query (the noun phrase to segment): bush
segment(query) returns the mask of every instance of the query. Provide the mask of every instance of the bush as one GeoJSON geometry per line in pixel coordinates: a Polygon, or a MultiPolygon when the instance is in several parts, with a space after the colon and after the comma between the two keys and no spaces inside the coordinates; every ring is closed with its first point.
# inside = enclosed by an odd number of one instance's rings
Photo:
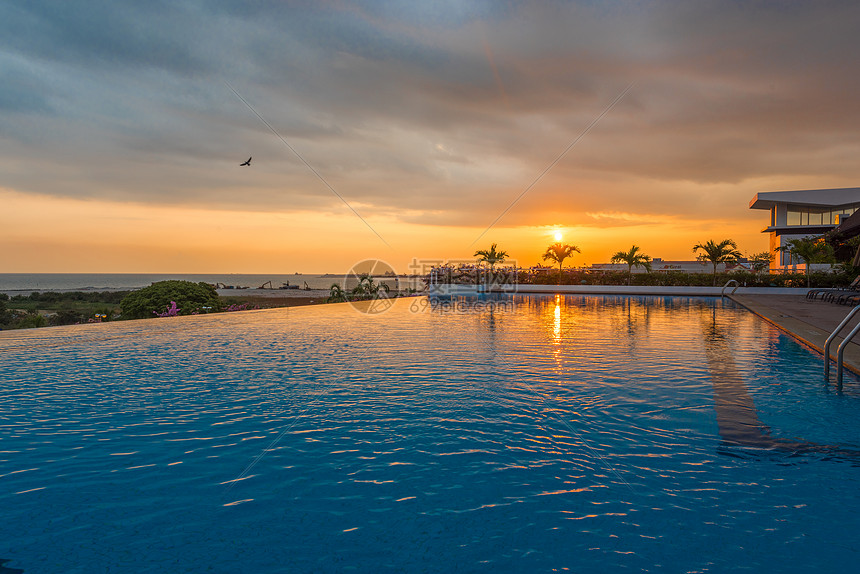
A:
{"type": "Polygon", "coordinates": [[[118,304],[131,292],[126,290],[124,291],[86,292],[77,291],[65,292],[54,291],[44,292],[34,292],[27,295],[14,295],[11,300],[18,303],[27,302],[47,303],[70,302],[78,301],[85,302],[118,304]]]}
{"type": "Polygon", "coordinates": [[[126,319],[153,318],[158,313],[163,313],[171,306],[171,302],[175,302],[180,315],[189,315],[193,313],[203,313],[221,310],[221,301],[215,289],[212,285],[202,282],[197,283],[177,280],[155,282],[150,286],[130,293],[121,301],[122,317],[126,319]]]}
{"type": "Polygon", "coordinates": [[[19,329],[46,327],[49,324],[46,318],[36,313],[27,313],[19,316],[12,324],[12,328],[19,329]]]}
{"type": "Polygon", "coordinates": [[[48,322],[50,326],[71,325],[86,322],[87,317],[85,317],[83,313],[77,310],[71,309],[60,309],[53,315],[48,317],[48,322]]]}
{"type": "Polygon", "coordinates": [[[12,313],[7,309],[6,302],[7,299],[0,298],[0,328],[6,328],[13,321],[14,317],[12,313]]]}
{"type": "MultiPolygon", "coordinates": [[[[628,273],[624,271],[594,270],[586,269],[564,269],[559,279],[558,269],[521,270],[517,276],[517,283],[524,284],[553,285],[560,283],[564,285],[627,285],[628,273]]],[[[802,273],[773,274],[744,271],[717,272],[716,285],[721,286],[732,279],[744,286],[753,287],[806,287],[806,275],[802,273]]],[[[714,278],[712,273],[691,273],[679,271],[654,273],[633,273],[631,285],[638,286],[713,286],[714,278]]],[[[853,268],[835,273],[812,272],[810,276],[811,286],[824,288],[850,284],[858,274],[853,268]]]]}

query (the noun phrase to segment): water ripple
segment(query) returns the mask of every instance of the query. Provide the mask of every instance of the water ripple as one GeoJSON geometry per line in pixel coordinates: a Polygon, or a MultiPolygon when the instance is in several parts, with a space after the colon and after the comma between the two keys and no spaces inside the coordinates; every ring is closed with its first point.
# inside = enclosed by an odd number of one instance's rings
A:
{"type": "MultiPolygon", "coordinates": [[[[860,481],[858,466],[825,452],[792,453],[725,443],[714,402],[718,376],[705,349],[716,349],[732,362],[770,436],[849,449],[860,446],[860,392],[848,388],[839,396],[820,384],[816,357],[747,313],[719,300],[620,297],[515,297],[505,312],[412,313],[404,300],[380,317],[367,317],[341,305],[0,333],[0,500],[7,511],[0,533],[5,553],[30,574],[62,562],[69,572],[195,572],[204,564],[244,571],[445,571],[454,563],[463,571],[595,571],[609,564],[637,571],[733,570],[739,565],[783,571],[844,569],[857,559],[851,547],[835,541],[860,525],[849,504],[860,481]],[[666,550],[682,541],[684,553],[666,550]]],[[[725,403],[737,409],[749,401],[731,399],[725,403]]]]}

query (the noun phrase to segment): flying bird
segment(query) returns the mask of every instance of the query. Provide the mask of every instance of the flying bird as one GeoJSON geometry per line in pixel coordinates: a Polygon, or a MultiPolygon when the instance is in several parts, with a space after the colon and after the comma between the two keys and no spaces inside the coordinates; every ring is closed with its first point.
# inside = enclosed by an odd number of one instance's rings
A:
{"type": "Polygon", "coordinates": [[[240,166],[250,166],[251,161],[252,157],[249,157],[245,162],[240,164],[240,166]]]}

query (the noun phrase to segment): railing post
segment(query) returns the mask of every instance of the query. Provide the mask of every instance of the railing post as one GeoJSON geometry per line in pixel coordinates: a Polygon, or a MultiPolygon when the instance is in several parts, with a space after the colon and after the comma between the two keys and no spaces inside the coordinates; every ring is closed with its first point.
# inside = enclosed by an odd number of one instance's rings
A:
{"type": "Polygon", "coordinates": [[[843,375],[843,355],[847,345],[860,329],[860,323],[852,329],[852,330],[840,344],[837,353],[837,384],[838,388],[841,388],[843,375]]]}
{"type": "MultiPolygon", "coordinates": [[[[860,306],[857,306],[850,311],[831,334],[826,341],[824,347],[824,375],[826,380],[829,380],[830,347],[833,341],[838,334],[844,327],[854,316],[856,313],[860,312],[860,306]]],[[[840,384],[841,382],[841,374],[838,374],[840,384]]],[[[839,372],[841,373],[841,367],[839,372]]]]}
{"type": "Polygon", "coordinates": [[[731,283],[735,283],[735,287],[731,292],[730,294],[734,294],[734,293],[739,287],[740,286],[738,281],[734,279],[730,279],[730,280],[726,282],[721,291],[721,297],[725,297],[725,290],[731,283]]]}

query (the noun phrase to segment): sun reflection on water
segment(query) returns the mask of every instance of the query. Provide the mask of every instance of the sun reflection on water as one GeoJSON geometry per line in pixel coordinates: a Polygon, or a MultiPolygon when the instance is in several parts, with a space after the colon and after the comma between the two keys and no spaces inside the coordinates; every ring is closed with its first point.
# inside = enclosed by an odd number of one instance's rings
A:
{"type": "Polygon", "coordinates": [[[560,344],[561,340],[561,295],[557,294],[555,296],[554,320],[553,327],[553,341],[556,345],[560,344]]]}

